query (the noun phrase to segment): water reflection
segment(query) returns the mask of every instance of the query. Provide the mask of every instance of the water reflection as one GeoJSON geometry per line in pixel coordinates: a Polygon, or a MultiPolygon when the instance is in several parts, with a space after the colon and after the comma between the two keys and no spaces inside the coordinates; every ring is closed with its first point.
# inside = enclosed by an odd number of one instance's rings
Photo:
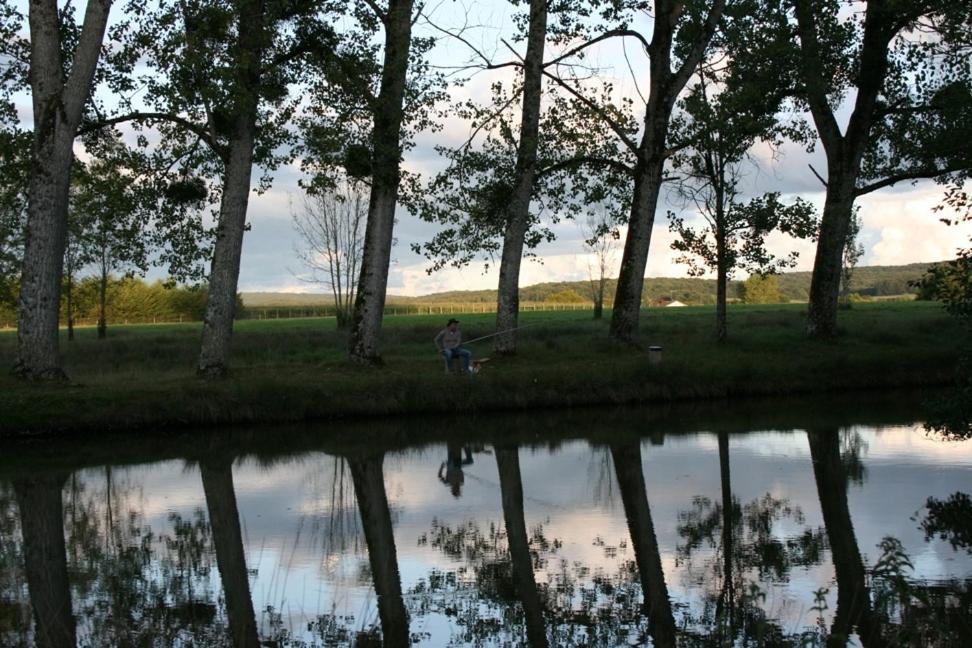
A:
{"type": "Polygon", "coordinates": [[[159,448],[129,465],[79,464],[53,446],[50,461],[27,460],[31,447],[13,449],[18,461],[0,462],[0,645],[372,645],[786,645],[971,645],[972,501],[965,492],[972,476],[972,442],[948,445],[943,453],[915,426],[828,424],[784,432],[743,432],[722,416],[696,433],[664,434],[658,422],[646,429],[640,411],[563,417],[550,441],[524,430],[524,419],[497,419],[474,441],[385,446],[374,441],[327,445],[324,453],[300,432],[293,447],[282,433],[274,450],[255,437],[211,439],[201,451],[174,442],[180,461],[152,462],[159,448]],[[589,439],[577,439],[582,429],[595,430],[589,439]]]}

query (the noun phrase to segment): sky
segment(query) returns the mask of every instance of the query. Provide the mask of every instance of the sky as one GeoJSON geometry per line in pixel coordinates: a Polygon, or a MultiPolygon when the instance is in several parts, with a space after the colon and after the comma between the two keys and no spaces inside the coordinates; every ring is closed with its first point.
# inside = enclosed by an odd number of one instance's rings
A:
{"type": "MultiPolygon", "coordinates": [[[[949,227],[941,223],[933,210],[943,194],[940,187],[929,181],[913,185],[906,183],[859,199],[863,228],[859,238],[865,249],[859,265],[892,265],[950,259],[972,237],[972,223],[949,227]]],[[[294,250],[301,244],[292,225],[291,205],[301,202],[299,162],[278,170],[271,190],[251,196],[248,218],[251,229],[244,239],[238,291],[327,292],[325,286],[309,283],[294,250]]],[[[462,269],[448,268],[429,275],[430,262],[412,251],[410,246],[428,241],[437,229],[399,207],[388,287],[389,295],[419,295],[451,290],[496,288],[498,277],[496,264],[490,263],[488,272],[480,261],[462,269]]],[[[823,173],[827,166],[820,146],[811,154],[796,145],[786,144],[777,151],[758,145],[752,154],[758,165],[748,166],[745,198],[769,191],[780,191],[785,202],[799,196],[820,207],[824,198],[823,187],[807,165],[823,173]]],[[[580,225],[568,217],[551,226],[557,240],[542,244],[521,267],[521,286],[549,281],[587,280],[592,259],[585,251],[580,225]]],[[[440,25],[467,25],[464,36],[482,51],[502,61],[510,55],[499,39],[509,39],[513,28],[509,3],[498,0],[443,3],[430,7],[431,20],[440,25]]],[[[636,97],[647,81],[647,62],[637,46],[611,41],[590,51],[585,63],[597,69],[599,77],[613,80],[617,96],[636,97]]],[[[680,212],[690,224],[698,217],[669,195],[663,195],[656,216],[646,277],[686,277],[686,266],[676,264],[666,211],[680,212]]],[[[444,166],[434,150],[435,145],[457,146],[469,136],[469,124],[449,118],[438,133],[418,133],[415,146],[404,154],[403,169],[429,177],[444,166]]],[[[491,82],[511,78],[509,69],[478,73],[462,86],[449,88],[450,102],[487,98],[491,82]]],[[[812,270],[814,244],[777,235],[769,238],[769,250],[782,257],[794,249],[800,253],[797,270],[812,270]]],[[[430,54],[433,65],[455,65],[472,59],[466,46],[453,39],[443,38],[430,54]]],[[[24,124],[31,122],[29,97],[24,96],[19,106],[24,124]]],[[[416,25],[417,33],[438,33],[421,20],[416,25]]],[[[616,276],[621,254],[619,248],[609,275],[616,276]]],[[[163,278],[163,270],[154,269],[148,279],[163,278]]],[[[646,18],[644,25],[633,24],[651,31],[646,18]]],[[[845,123],[850,111],[841,110],[845,123]]],[[[254,186],[261,172],[254,170],[254,186]]],[[[524,43],[513,44],[522,51],[524,43]]]]}

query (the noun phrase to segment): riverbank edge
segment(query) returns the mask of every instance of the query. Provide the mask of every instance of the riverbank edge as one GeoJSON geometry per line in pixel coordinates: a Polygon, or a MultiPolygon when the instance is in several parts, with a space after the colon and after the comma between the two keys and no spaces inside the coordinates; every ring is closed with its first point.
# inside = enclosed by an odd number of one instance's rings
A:
{"type": "Polygon", "coordinates": [[[453,415],[590,407],[809,395],[884,389],[919,389],[947,387],[955,382],[955,356],[941,357],[883,355],[867,363],[854,365],[831,358],[819,363],[808,357],[783,359],[772,367],[748,365],[726,367],[717,376],[703,368],[672,364],[651,365],[642,353],[618,361],[574,366],[563,362],[553,366],[531,365],[528,359],[514,358],[505,367],[502,361],[477,376],[450,376],[391,368],[316,371],[306,367],[269,372],[252,369],[239,370],[224,380],[208,382],[190,378],[154,382],[146,379],[121,388],[72,384],[60,386],[17,385],[0,393],[0,410],[6,413],[0,421],[0,440],[44,436],[68,436],[116,432],[160,431],[241,425],[362,420],[402,416],[453,415]]]}

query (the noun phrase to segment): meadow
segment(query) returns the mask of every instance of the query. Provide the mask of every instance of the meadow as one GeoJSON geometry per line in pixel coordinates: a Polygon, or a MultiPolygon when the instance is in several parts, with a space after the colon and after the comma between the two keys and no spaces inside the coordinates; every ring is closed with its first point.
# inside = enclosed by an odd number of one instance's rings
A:
{"type": "MultiPolygon", "coordinates": [[[[0,379],[0,436],[180,427],[250,422],[280,422],[426,413],[468,413],[696,399],[735,399],[744,397],[944,385],[953,380],[958,350],[969,344],[960,326],[935,302],[893,302],[856,305],[840,314],[841,334],[831,341],[808,340],[804,335],[806,305],[731,306],[729,313],[730,340],[721,346],[712,340],[713,307],[644,310],[639,349],[619,345],[608,338],[609,313],[599,322],[583,311],[522,313],[517,356],[492,359],[477,376],[447,375],[431,341],[448,316],[392,316],[385,319],[382,351],[386,366],[380,369],[359,368],[347,362],[345,334],[328,318],[236,322],[230,378],[212,383],[193,376],[201,324],[110,326],[107,339],[98,341],[94,328],[79,328],[74,342],[61,339],[65,368],[72,382],[64,386],[27,385],[5,374],[0,379]],[[661,363],[650,364],[647,345],[663,346],[661,363]]],[[[494,314],[459,315],[466,340],[492,333],[494,314]]],[[[15,356],[16,333],[0,332],[0,365],[11,367],[15,356]]],[[[477,358],[490,355],[490,339],[470,345],[477,358]]]]}

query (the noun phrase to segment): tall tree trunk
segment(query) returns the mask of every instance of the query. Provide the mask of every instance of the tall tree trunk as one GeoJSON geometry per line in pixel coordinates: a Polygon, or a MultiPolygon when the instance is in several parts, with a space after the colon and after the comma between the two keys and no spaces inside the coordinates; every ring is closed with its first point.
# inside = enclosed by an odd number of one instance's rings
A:
{"type": "Polygon", "coordinates": [[[854,190],[857,174],[849,172],[842,174],[838,168],[829,174],[828,188],[821,223],[810,289],[807,330],[808,335],[821,338],[837,336],[837,319],[843,256],[853,212],[854,190]]]}
{"type": "Polygon", "coordinates": [[[827,94],[829,85],[821,76],[821,48],[818,42],[816,22],[817,14],[811,0],[796,0],[794,4],[800,43],[800,67],[806,100],[825,151],[828,164],[826,198],[812,277],[808,314],[807,334],[813,337],[834,337],[837,332],[837,316],[843,251],[853,214],[853,204],[862,160],[873,127],[879,97],[888,69],[889,43],[898,31],[898,21],[907,24],[895,3],[867,2],[856,72],[857,88],[853,110],[845,133],[841,133],[827,94]]]}
{"type": "Polygon", "coordinates": [[[66,479],[64,475],[41,475],[14,480],[13,484],[19,507],[24,546],[24,559],[29,592],[34,615],[36,644],[43,648],[73,648],[76,643],[75,620],[73,614],[68,576],[63,522],[62,489],[66,479]]]}
{"type": "Polygon", "coordinates": [[[250,183],[254,137],[254,125],[252,121],[246,125],[241,125],[241,134],[231,142],[227,164],[213,259],[211,266],[206,312],[204,317],[202,341],[197,367],[197,375],[209,378],[223,377],[227,372],[229,360],[243,237],[245,230],[250,183]]]}
{"type": "Polygon", "coordinates": [[[66,380],[59,353],[58,328],[61,276],[67,233],[68,196],[74,141],[97,63],[111,4],[110,0],[89,0],[70,72],[64,79],[57,3],[53,0],[33,0],[29,7],[31,50],[30,77],[34,124],[28,199],[26,236],[20,296],[18,331],[18,350],[14,373],[24,379],[42,381],[66,380]]]}
{"type": "Polygon", "coordinates": [[[226,155],[223,188],[209,287],[200,354],[197,365],[197,375],[207,378],[220,378],[228,373],[231,338],[233,327],[243,237],[245,230],[253,160],[265,25],[265,0],[241,0],[236,6],[239,36],[237,60],[238,72],[236,88],[239,95],[232,134],[226,155]]]}
{"type": "Polygon", "coordinates": [[[107,266],[103,264],[99,284],[99,314],[97,326],[97,335],[98,339],[105,339],[107,332],[106,311],[108,276],[107,266]]]}
{"type": "Polygon", "coordinates": [[[389,0],[388,10],[383,19],[385,26],[385,48],[380,91],[374,109],[374,126],[372,136],[372,183],[362,259],[349,340],[349,357],[354,362],[366,365],[381,365],[379,342],[385,302],[396,206],[400,179],[401,143],[401,127],[403,119],[403,105],[411,38],[413,0],[389,0]]]}
{"type": "Polygon", "coordinates": [[[390,512],[383,479],[382,456],[348,459],[369,556],[369,560],[377,598],[384,645],[393,646],[407,646],[409,642],[409,623],[402,596],[396,549],[390,512]]]}
{"type": "Polygon", "coordinates": [[[847,476],[840,458],[839,433],[837,429],[807,431],[815,479],[823,518],[830,546],[838,588],[838,600],[831,632],[827,642],[828,646],[844,646],[855,626],[864,646],[884,646],[880,622],[871,608],[870,596],[865,579],[865,569],[858,546],[851,518],[847,497],[847,476]]]}
{"type": "Polygon", "coordinates": [[[200,468],[215,548],[218,568],[223,587],[233,644],[237,648],[260,647],[251,595],[243,542],[232,474],[232,461],[228,460],[201,461],[200,468]]]}
{"type": "Polygon", "coordinates": [[[648,502],[642,466],[640,445],[636,442],[620,446],[611,446],[611,452],[615,467],[616,475],[634,551],[649,619],[649,632],[656,647],[676,647],[676,627],[664,577],[663,569],[648,502]]]}
{"type": "Polygon", "coordinates": [[[648,162],[639,162],[635,170],[634,191],[624,249],[616,291],[610,329],[611,337],[624,342],[633,342],[637,336],[647,260],[658,199],[661,188],[664,160],[659,157],[648,162]]]}
{"type": "Polygon", "coordinates": [[[497,354],[513,354],[516,349],[516,330],[518,318],[520,270],[526,233],[530,222],[530,207],[536,174],[544,52],[547,26],[547,0],[530,0],[529,29],[526,56],[523,62],[524,72],[523,100],[521,110],[521,123],[514,183],[506,216],[506,226],[499,275],[497,303],[496,332],[503,332],[495,337],[493,348],[497,354]]]}
{"type": "Polygon", "coordinates": [[[656,0],[652,37],[647,49],[650,61],[649,94],[643,122],[644,131],[636,152],[638,162],[635,168],[633,198],[609,333],[616,340],[629,343],[637,338],[645,273],[658,198],[661,189],[670,117],[677,97],[702,59],[724,11],[726,0],[713,0],[706,18],[677,70],[672,71],[672,58],[676,29],[685,4],[676,0],[656,0]]]}
{"type": "Polygon", "coordinates": [[[717,245],[717,293],[715,337],[716,341],[721,343],[727,340],[727,299],[728,269],[726,266],[726,247],[724,234],[718,234],[717,245]]]}
{"type": "Polygon", "coordinates": [[[496,447],[495,451],[500,483],[503,511],[513,571],[513,577],[517,592],[523,606],[528,638],[530,645],[544,647],[548,645],[544,617],[543,606],[537,589],[524,514],[522,481],[518,457],[518,447],[496,447]]]}

